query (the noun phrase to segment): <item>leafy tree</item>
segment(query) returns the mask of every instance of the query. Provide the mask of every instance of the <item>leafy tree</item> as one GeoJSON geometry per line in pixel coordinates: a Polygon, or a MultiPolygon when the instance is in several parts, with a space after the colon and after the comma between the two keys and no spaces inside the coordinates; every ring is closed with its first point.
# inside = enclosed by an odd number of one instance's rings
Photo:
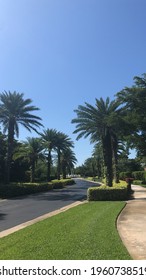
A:
{"type": "Polygon", "coordinates": [[[77,118],[73,119],[72,122],[76,124],[76,129],[73,133],[78,133],[77,140],[82,137],[86,137],[90,136],[91,143],[97,143],[100,141],[102,144],[103,156],[105,172],[106,179],[106,183],[108,186],[112,186],[113,176],[112,162],[113,154],[113,149],[115,149],[115,154],[117,151],[117,147],[114,143],[117,136],[118,129],[120,126],[119,122],[120,116],[119,102],[114,100],[110,102],[110,100],[108,97],[105,102],[102,98],[98,99],[100,100],[96,99],[95,107],[89,104],[90,103],[85,103],[85,106],[79,105],[77,110],[75,110],[76,114],[77,114],[77,118]],[[114,144],[116,146],[113,148],[114,144]]]}
{"type": "Polygon", "coordinates": [[[126,119],[128,120],[129,124],[129,140],[137,150],[140,155],[145,157],[146,153],[146,116],[145,112],[146,104],[146,74],[143,74],[142,77],[134,77],[134,85],[131,87],[125,87],[125,88],[116,94],[117,98],[121,103],[125,112],[126,119]]]}
{"type": "Polygon", "coordinates": [[[38,128],[43,125],[40,122],[41,118],[31,113],[38,110],[40,110],[39,109],[31,104],[33,100],[29,99],[24,99],[24,94],[15,92],[11,93],[10,91],[8,92],[4,91],[6,92],[1,93],[0,96],[0,121],[2,124],[4,129],[4,133],[7,132],[8,134],[8,145],[7,150],[6,171],[6,178],[8,184],[10,180],[10,167],[12,159],[13,152],[14,140],[15,134],[17,138],[19,135],[19,124],[25,127],[29,131],[33,130],[37,132],[37,128],[38,128]]]}

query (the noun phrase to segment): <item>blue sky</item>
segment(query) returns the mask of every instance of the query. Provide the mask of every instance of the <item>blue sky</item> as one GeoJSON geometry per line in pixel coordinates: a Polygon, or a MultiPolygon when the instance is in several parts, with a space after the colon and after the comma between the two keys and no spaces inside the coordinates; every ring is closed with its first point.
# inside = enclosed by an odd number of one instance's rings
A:
{"type": "MultiPolygon", "coordinates": [[[[78,164],[82,164],[86,158],[90,157],[93,148],[90,144],[89,139],[83,139],[76,141],[76,137],[73,133],[75,126],[70,122],[75,116],[74,109],[86,102],[95,105],[95,98],[103,97],[104,99],[108,96],[113,100],[115,93],[127,86],[133,85],[133,76],[139,76],[146,72],[146,38],[145,34],[146,26],[146,0],[20,0],[0,0],[0,92],[11,90],[12,91],[23,92],[25,98],[31,98],[34,105],[40,108],[38,114],[42,119],[44,128],[54,128],[67,134],[75,143],[75,152],[78,160],[78,164]]],[[[20,140],[37,135],[20,128],[20,140]]]]}

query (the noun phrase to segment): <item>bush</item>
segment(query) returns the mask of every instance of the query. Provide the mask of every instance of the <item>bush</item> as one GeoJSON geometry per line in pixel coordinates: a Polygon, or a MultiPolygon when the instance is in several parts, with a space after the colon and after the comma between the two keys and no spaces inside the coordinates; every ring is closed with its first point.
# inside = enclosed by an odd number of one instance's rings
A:
{"type": "Polygon", "coordinates": [[[134,180],[133,183],[135,185],[141,185],[143,182],[144,181],[138,180],[134,180]]]}
{"type": "Polygon", "coordinates": [[[51,182],[37,183],[12,183],[8,185],[2,184],[0,186],[0,197],[3,198],[7,198],[19,196],[32,194],[40,192],[43,192],[58,188],[62,188],[67,185],[71,185],[75,183],[74,180],[66,179],[68,180],[59,180],[61,181],[56,180],[51,182]]]}
{"type": "Polygon", "coordinates": [[[139,180],[143,182],[144,184],[146,181],[146,171],[136,171],[132,172],[132,177],[134,177],[134,180],[139,180]]]}
{"type": "Polygon", "coordinates": [[[132,176],[131,172],[120,172],[119,175],[120,180],[126,180],[124,179],[128,177],[132,177],[132,176]]]}
{"type": "Polygon", "coordinates": [[[119,201],[126,200],[128,197],[128,191],[127,184],[124,182],[122,182],[122,186],[120,183],[120,185],[118,184],[113,187],[108,187],[104,185],[99,187],[92,187],[87,190],[87,200],[90,201],[119,201]],[[117,186],[118,185],[120,186],[117,186]]]}

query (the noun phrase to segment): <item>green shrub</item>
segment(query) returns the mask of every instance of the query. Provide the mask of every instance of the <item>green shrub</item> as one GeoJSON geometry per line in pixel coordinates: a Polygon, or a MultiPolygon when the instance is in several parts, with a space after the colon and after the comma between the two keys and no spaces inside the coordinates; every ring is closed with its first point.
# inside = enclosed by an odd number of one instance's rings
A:
{"type": "Polygon", "coordinates": [[[132,177],[132,176],[131,172],[120,172],[119,175],[120,180],[126,180],[124,179],[128,177],[132,177]]]}
{"type": "Polygon", "coordinates": [[[143,183],[146,182],[146,171],[134,171],[133,173],[132,171],[132,176],[134,179],[135,180],[139,180],[143,182],[143,183]]]}
{"type": "Polygon", "coordinates": [[[10,183],[9,185],[1,184],[0,187],[0,197],[3,198],[7,198],[19,196],[32,194],[35,193],[48,191],[53,189],[62,188],[67,185],[71,185],[75,183],[74,180],[70,179],[66,179],[68,180],[63,180],[57,181],[59,180],[53,180],[52,182],[36,183],[10,183]]]}
{"type": "Polygon", "coordinates": [[[135,185],[141,185],[143,182],[144,181],[138,180],[134,180],[133,183],[135,185]]]}
{"type": "Polygon", "coordinates": [[[124,183],[118,184],[112,187],[108,187],[104,185],[99,187],[92,187],[87,190],[87,200],[90,201],[119,201],[126,200],[128,197],[128,192],[127,185],[124,181],[124,183]],[[117,186],[118,185],[120,186],[117,186]]]}

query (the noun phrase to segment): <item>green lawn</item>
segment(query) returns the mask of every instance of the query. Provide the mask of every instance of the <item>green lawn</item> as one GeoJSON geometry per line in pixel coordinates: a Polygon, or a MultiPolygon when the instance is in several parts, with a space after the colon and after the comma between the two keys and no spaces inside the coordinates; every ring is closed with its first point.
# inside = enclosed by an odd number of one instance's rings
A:
{"type": "Polygon", "coordinates": [[[118,259],[116,260],[131,259],[127,251],[123,245],[116,229],[116,219],[118,214],[124,206],[124,202],[90,202],[73,208],[65,212],[52,217],[21,230],[1,239],[0,240],[0,259],[23,260],[21,259],[29,260],[41,259],[48,260],[80,260],[103,259],[107,260],[118,259]]]}

